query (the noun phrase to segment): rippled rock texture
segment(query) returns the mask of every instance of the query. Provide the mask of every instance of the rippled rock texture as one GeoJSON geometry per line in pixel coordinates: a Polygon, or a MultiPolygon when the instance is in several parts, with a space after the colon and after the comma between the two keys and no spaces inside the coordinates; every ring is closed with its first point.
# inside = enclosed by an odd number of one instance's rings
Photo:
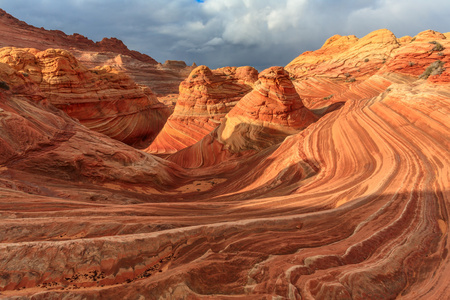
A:
{"type": "Polygon", "coordinates": [[[89,70],[77,61],[75,57],[67,51],[51,49],[43,51],[39,51],[35,49],[3,48],[0,51],[0,62],[7,63],[22,75],[38,85],[44,96],[55,106],[77,119],[84,125],[93,130],[107,135],[122,142],[136,146],[144,146],[149,144],[156,136],[162,128],[171,112],[169,108],[159,102],[149,88],[135,84],[128,76],[110,67],[99,67],[89,70]]]}
{"type": "MultiPolygon", "coordinates": [[[[430,31],[421,33],[414,38],[396,38],[384,29],[363,39],[335,37],[316,52],[303,54],[285,68],[274,67],[261,72],[253,88],[223,118],[221,124],[196,143],[162,159],[130,147],[86,128],[55,107],[34,80],[31,66],[28,78],[8,64],[0,64],[0,296],[9,299],[218,299],[445,299],[450,295],[448,250],[449,246],[450,86],[448,79],[448,35],[430,31]],[[358,49],[373,62],[365,69],[356,61],[358,49]],[[346,69],[352,76],[337,75],[346,69]],[[365,47],[361,40],[371,41],[365,47]],[[327,59],[319,58],[325,51],[327,59]]],[[[201,66],[205,79],[213,72],[201,66]]]]}

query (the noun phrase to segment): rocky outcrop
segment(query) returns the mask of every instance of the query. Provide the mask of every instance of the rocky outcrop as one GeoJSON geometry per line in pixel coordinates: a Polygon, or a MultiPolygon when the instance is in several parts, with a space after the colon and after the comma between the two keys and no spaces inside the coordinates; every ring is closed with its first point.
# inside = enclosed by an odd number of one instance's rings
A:
{"type": "Polygon", "coordinates": [[[34,48],[42,51],[50,48],[67,50],[73,54],[80,62],[89,68],[93,68],[97,66],[111,66],[126,73],[135,81],[140,84],[150,87],[155,94],[159,97],[162,102],[168,102],[174,99],[178,93],[178,87],[181,81],[185,79],[193,68],[180,64],[159,65],[154,59],[147,55],[128,49],[126,45],[121,41],[116,38],[105,38],[101,41],[97,42],[92,41],[80,34],[67,35],[63,32],[58,30],[47,30],[43,28],[37,28],[17,19],[0,9],[0,47],[34,48]]]}
{"type": "MultiPolygon", "coordinates": [[[[0,63],[0,79],[3,88],[0,89],[0,123],[0,163],[4,172],[10,168],[15,169],[53,178],[86,182],[133,182],[147,182],[148,180],[163,183],[171,176],[164,169],[165,163],[160,164],[158,160],[135,149],[101,134],[92,131],[81,125],[51,104],[43,93],[36,95],[34,91],[39,91],[37,83],[19,73],[4,63],[0,63]],[[146,170],[145,165],[153,165],[146,170]]],[[[3,183],[8,181],[9,176],[3,177],[3,183]]]]}
{"type": "Polygon", "coordinates": [[[306,106],[320,115],[332,108],[338,103],[342,103],[350,99],[354,100],[375,97],[387,89],[391,84],[414,81],[422,74],[432,82],[448,82],[447,74],[444,69],[449,56],[447,52],[448,44],[445,35],[431,30],[424,31],[413,37],[396,38],[390,31],[383,29],[375,31],[360,39],[353,36],[334,36],[327,40],[321,49],[311,52],[305,52],[288,64],[286,68],[294,79],[294,83],[306,106]],[[435,61],[442,61],[443,65],[438,70],[426,69],[435,61]]]}
{"type": "Polygon", "coordinates": [[[386,29],[382,29],[373,32],[360,39],[354,36],[344,36],[336,35],[328,39],[324,44],[321,49],[311,52],[304,53],[295,59],[286,66],[286,70],[293,74],[298,78],[322,75],[326,77],[337,78],[348,80],[352,78],[359,79],[364,79],[373,74],[384,64],[394,50],[400,47],[399,42],[393,33],[386,29]]]}
{"type": "Polygon", "coordinates": [[[91,129],[128,144],[141,147],[149,144],[156,136],[161,129],[170,114],[170,110],[157,100],[149,88],[137,85],[126,75],[110,67],[102,67],[89,70],[77,61],[75,57],[67,51],[50,49],[45,51],[40,51],[33,49],[3,48],[0,52],[0,62],[6,63],[38,85],[44,96],[55,106],[63,110],[72,117],[77,119],[84,125],[91,129]]]}
{"type": "Polygon", "coordinates": [[[249,67],[229,67],[211,71],[207,66],[200,66],[193,70],[187,79],[180,84],[180,92],[174,112],[169,118],[164,127],[151,145],[145,151],[150,153],[159,154],[170,154],[194,144],[220,125],[221,120],[236,104],[236,103],[252,89],[254,83],[257,79],[258,72],[253,68],[249,67]]]}

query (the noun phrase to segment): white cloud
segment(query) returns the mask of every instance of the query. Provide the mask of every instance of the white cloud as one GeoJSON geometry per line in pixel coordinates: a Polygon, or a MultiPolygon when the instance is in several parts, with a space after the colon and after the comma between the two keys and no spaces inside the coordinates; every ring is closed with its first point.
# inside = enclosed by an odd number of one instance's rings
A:
{"type": "Polygon", "coordinates": [[[356,34],[365,34],[371,31],[381,28],[388,28],[400,37],[404,35],[414,35],[424,30],[431,29],[444,32],[449,30],[448,12],[450,11],[450,1],[446,0],[422,1],[400,0],[393,1],[385,0],[378,0],[374,5],[351,11],[348,15],[348,21],[346,27],[348,31],[353,29],[356,34]]]}
{"type": "Polygon", "coordinates": [[[207,42],[205,45],[210,46],[219,46],[224,44],[224,40],[223,39],[218,37],[214,37],[214,38],[207,42]]]}
{"type": "Polygon", "coordinates": [[[303,10],[307,0],[280,0],[276,1],[264,0],[232,0],[228,1],[214,0],[208,0],[204,3],[203,10],[210,18],[220,20],[222,35],[223,40],[232,44],[243,45],[273,44],[279,42],[281,36],[283,36],[286,30],[298,28],[298,24],[299,16],[303,15],[303,10]]]}

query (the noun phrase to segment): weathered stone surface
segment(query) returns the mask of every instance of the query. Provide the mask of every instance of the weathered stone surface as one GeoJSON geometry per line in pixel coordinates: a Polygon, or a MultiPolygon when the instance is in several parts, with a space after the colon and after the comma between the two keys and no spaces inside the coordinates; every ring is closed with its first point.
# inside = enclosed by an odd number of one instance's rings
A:
{"type": "Polygon", "coordinates": [[[304,106],[291,81],[287,72],[281,67],[272,67],[259,74],[258,79],[253,90],[241,99],[222,120],[220,126],[197,143],[166,158],[186,168],[194,168],[212,166],[229,159],[252,154],[282,141],[288,136],[298,132],[318,119],[304,106]]]}
{"type": "Polygon", "coordinates": [[[260,150],[281,141],[287,136],[295,133],[305,128],[316,120],[314,116],[309,110],[305,108],[291,81],[287,72],[281,67],[272,67],[260,73],[256,84],[254,90],[242,99],[227,115],[223,123],[218,131],[219,141],[227,145],[232,152],[237,152],[250,149],[260,150]]]}
{"type": "Polygon", "coordinates": [[[102,67],[89,70],[77,61],[75,57],[67,51],[51,49],[39,52],[35,49],[3,48],[0,51],[0,62],[6,63],[37,84],[45,97],[55,106],[63,110],[89,128],[131,145],[143,147],[149,144],[156,136],[163,126],[171,112],[166,106],[159,102],[149,88],[135,84],[128,76],[110,67],[102,67]]]}

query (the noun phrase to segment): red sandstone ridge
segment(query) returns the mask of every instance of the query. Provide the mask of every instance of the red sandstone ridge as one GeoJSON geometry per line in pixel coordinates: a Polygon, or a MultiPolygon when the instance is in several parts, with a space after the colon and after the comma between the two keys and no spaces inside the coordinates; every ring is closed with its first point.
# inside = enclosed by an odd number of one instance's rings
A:
{"type": "Polygon", "coordinates": [[[54,105],[80,121],[84,125],[91,129],[104,134],[128,144],[141,147],[149,144],[160,131],[170,114],[170,110],[157,100],[149,88],[137,85],[126,75],[110,67],[105,67],[89,70],[77,61],[73,55],[64,50],[53,50],[39,51],[35,49],[1,48],[0,53],[0,62],[6,63],[38,85],[45,97],[54,105]]]}
{"type": "Polygon", "coordinates": [[[170,117],[162,130],[151,145],[145,151],[151,153],[168,154],[173,153],[186,147],[194,144],[220,125],[220,121],[236,104],[240,99],[252,89],[253,84],[257,79],[258,72],[254,68],[248,67],[231,68],[229,67],[211,71],[207,66],[199,66],[191,72],[188,78],[181,83],[179,88],[180,92],[174,112],[170,117]]]}
{"type": "MultiPolygon", "coordinates": [[[[413,38],[392,39],[388,33],[387,47],[395,47],[385,60],[358,72],[366,75],[339,76],[327,61],[318,62],[315,68],[330,69],[328,73],[303,74],[298,64],[296,74],[275,66],[260,73],[253,90],[244,96],[226,116],[218,127],[195,144],[162,159],[135,149],[86,128],[52,105],[36,80],[40,65],[25,57],[20,62],[25,68],[0,62],[0,298],[11,299],[350,299],[447,299],[450,292],[449,275],[450,165],[450,85],[448,74],[447,35],[427,30],[413,38]],[[318,118],[309,113],[307,108],[313,108],[318,118]]],[[[375,56],[384,51],[381,40],[367,55],[375,56]]],[[[339,70],[338,51],[328,57],[339,70]]],[[[350,58],[344,64],[346,68],[358,63],[350,58]]]]}
{"type": "Polygon", "coordinates": [[[13,46],[21,48],[35,48],[40,50],[44,50],[50,48],[58,48],[68,50],[77,50],[97,52],[112,52],[129,56],[140,61],[153,64],[158,64],[155,60],[149,56],[135,51],[129,50],[125,44],[116,38],[105,38],[99,42],[95,42],[79,34],[67,35],[63,32],[58,30],[47,30],[43,28],[37,28],[17,19],[0,8],[0,16],[1,42],[0,46],[13,46]]]}
{"type": "Polygon", "coordinates": [[[124,72],[132,77],[137,83],[145,85],[151,88],[154,93],[163,101],[173,99],[178,92],[178,86],[181,81],[189,75],[192,67],[176,65],[162,65],[157,63],[154,59],[147,55],[128,49],[124,43],[116,38],[105,38],[99,42],[95,42],[79,34],[67,35],[63,32],[58,30],[46,30],[43,28],[37,28],[17,19],[0,9],[0,47],[34,48],[42,51],[51,48],[68,50],[82,63],[91,69],[97,66],[109,65],[124,72]]]}

